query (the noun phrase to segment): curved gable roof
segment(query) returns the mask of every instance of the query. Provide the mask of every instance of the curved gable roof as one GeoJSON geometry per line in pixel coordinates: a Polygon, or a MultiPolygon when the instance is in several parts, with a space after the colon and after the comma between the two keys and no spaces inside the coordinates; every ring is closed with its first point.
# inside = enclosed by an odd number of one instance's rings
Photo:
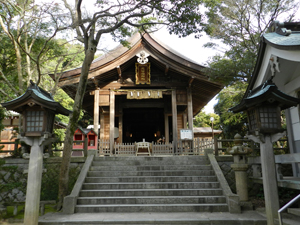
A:
{"type": "MultiPolygon", "coordinates": [[[[191,76],[195,76],[199,79],[203,79],[207,80],[208,77],[205,74],[206,67],[203,66],[196,63],[177,52],[153,38],[150,34],[146,33],[143,34],[137,33],[128,40],[130,48],[126,47],[122,45],[119,45],[114,49],[94,60],[91,65],[90,70],[89,79],[93,77],[98,76],[124,63],[129,59],[135,57],[142,49],[151,54],[151,56],[159,60],[166,64],[170,64],[176,68],[184,74],[191,76]]],[[[77,68],[72,70],[66,71],[62,76],[60,80],[59,86],[64,86],[65,84],[76,83],[79,81],[80,71],[81,73],[81,68],[77,68]]]]}
{"type": "Polygon", "coordinates": [[[269,26],[269,32],[262,35],[260,43],[260,46],[254,70],[250,80],[249,79],[249,84],[244,97],[245,99],[248,94],[254,87],[263,63],[265,56],[266,50],[268,45],[276,49],[292,51],[300,51],[300,22],[286,22],[282,23],[275,21],[269,26]]]}
{"type": "MultiPolygon", "coordinates": [[[[122,71],[132,67],[136,61],[137,57],[136,55],[143,50],[149,54],[149,60],[151,64],[163,71],[165,71],[173,76],[182,77],[186,80],[190,78],[192,86],[194,114],[198,113],[224,86],[219,83],[210,81],[207,72],[207,68],[194,62],[186,57],[159,42],[158,40],[147,33],[142,34],[137,33],[128,40],[130,47],[125,47],[121,44],[111,51],[94,60],[92,63],[88,77],[88,83],[87,92],[95,90],[97,86],[101,88],[110,82],[118,80],[118,68],[122,71]]],[[[61,87],[74,99],[77,87],[80,77],[81,68],[77,68],[64,73],[59,82],[59,86],[61,87]]]]}

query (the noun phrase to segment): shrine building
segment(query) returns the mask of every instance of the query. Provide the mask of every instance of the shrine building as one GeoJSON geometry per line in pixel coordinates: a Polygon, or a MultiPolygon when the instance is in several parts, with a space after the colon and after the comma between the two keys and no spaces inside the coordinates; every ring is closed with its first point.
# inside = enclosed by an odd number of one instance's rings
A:
{"type": "MultiPolygon", "coordinates": [[[[90,68],[87,87],[84,97],[82,108],[94,117],[94,129],[100,125],[99,138],[99,144],[104,150],[103,143],[107,143],[106,150],[112,155],[116,143],[128,145],[137,142],[144,142],[166,144],[171,144],[174,152],[178,147],[180,140],[180,133],[181,129],[193,130],[193,117],[224,87],[219,83],[209,80],[209,72],[207,68],[196,63],[165,45],[148,33],[137,33],[128,40],[130,48],[120,45],[111,51],[94,60],[90,68]]],[[[65,72],[59,80],[59,86],[74,100],[80,77],[81,67],[65,72]]]]}

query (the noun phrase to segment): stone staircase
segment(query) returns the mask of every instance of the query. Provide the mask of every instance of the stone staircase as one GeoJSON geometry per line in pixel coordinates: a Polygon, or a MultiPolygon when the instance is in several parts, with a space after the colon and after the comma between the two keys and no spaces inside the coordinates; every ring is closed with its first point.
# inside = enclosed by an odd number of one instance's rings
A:
{"type": "Polygon", "coordinates": [[[211,166],[206,156],[183,156],[161,157],[95,157],[83,183],[75,208],[75,213],[124,212],[224,212],[228,212],[228,206],[224,195],[214,171],[211,166]]]}

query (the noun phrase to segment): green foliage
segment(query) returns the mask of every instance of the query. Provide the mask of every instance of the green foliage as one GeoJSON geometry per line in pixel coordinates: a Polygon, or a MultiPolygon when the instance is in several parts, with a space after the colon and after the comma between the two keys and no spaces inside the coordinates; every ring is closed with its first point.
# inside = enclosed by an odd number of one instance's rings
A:
{"type": "MultiPolygon", "coordinates": [[[[42,181],[41,194],[41,200],[57,200],[58,194],[58,187],[59,179],[60,167],[55,164],[45,164],[45,169],[48,171],[45,173],[43,173],[42,181]]],[[[69,173],[69,194],[73,188],[81,169],[78,165],[77,167],[71,167],[69,173]]]]}
{"type": "Polygon", "coordinates": [[[216,114],[212,113],[206,114],[203,110],[195,116],[193,122],[194,127],[212,127],[212,121],[209,119],[212,117],[214,118],[213,125],[214,129],[219,129],[220,127],[220,117],[216,114]]]}
{"type": "Polygon", "coordinates": [[[236,133],[238,133],[243,136],[245,135],[247,128],[246,123],[247,125],[247,116],[243,113],[233,113],[229,111],[230,108],[240,103],[242,99],[248,84],[246,82],[238,81],[232,85],[224,88],[219,94],[217,98],[219,103],[214,107],[215,112],[220,116],[220,127],[223,131],[222,136],[226,139],[232,139],[236,133]]]}
{"type": "MultiPolygon", "coordinates": [[[[215,56],[210,63],[210,67],[213,68],[211,78],[222,82],[227,85],[238,80],[247,81],[250,77],[255,65],[261,35],[266,31],[272,21],[276,20],[281,15],[281,20],[290,21],[294,18],[296,11],[299,7],[299,2],[292,0],[284,0],[280,1],[276,0],[256,0],[252,1],[238,0],[211,1],[205,0],[204,4],[207,8],[206,14],[207,20],[205,31],[211,37],[220,41],[227,46],[222,56],[215,56]]],[[[209,47],[216,48],[215,44],[209,43],[204,46],[209,47]]]]}
{"type": "MultiPolygon", "coordinates": [[[[168,19],[170,23],[168,27],[170,34],[175,34],[181,37],[185,37],[189,35],[194,34],[195,38],[200,38],[200,32],[203,31],[203,26],[202,22],[203,20],[199,5],[203,2],[200,0],[172,0],[169,2],[173,5],[165,15],[168,19]]],[[[159,5],[163,8],[164,1],[159,5]]]]}

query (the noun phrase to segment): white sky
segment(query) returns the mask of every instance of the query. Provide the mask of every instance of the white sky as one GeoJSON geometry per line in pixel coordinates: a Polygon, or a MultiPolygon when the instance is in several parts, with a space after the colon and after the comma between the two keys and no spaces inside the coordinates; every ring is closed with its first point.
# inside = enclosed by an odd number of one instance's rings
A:
{"type": "MultiPolygon", "coordinates": [[[[174,35],[170,35],[165,29],[159,31],[155,34],[162,42],[166,44],[170,47],[177,51],[196,62],[202,65],[207,66],[207,61],[209,61],[211,57],[212,57],[217,54],[223,54],[219,52],[210,48],[205,48],[202,46],[206,43],[211,41],[209,37],[208,36],[204,34],[201,38],[197,39],[192,35],[189,36],[184,38],[179,38],[174,35]]],[[[214,98],[204,107],[204,111],[207,113],[214,113],[213,107],[217,102],[218,101],[214,98]]]]}

